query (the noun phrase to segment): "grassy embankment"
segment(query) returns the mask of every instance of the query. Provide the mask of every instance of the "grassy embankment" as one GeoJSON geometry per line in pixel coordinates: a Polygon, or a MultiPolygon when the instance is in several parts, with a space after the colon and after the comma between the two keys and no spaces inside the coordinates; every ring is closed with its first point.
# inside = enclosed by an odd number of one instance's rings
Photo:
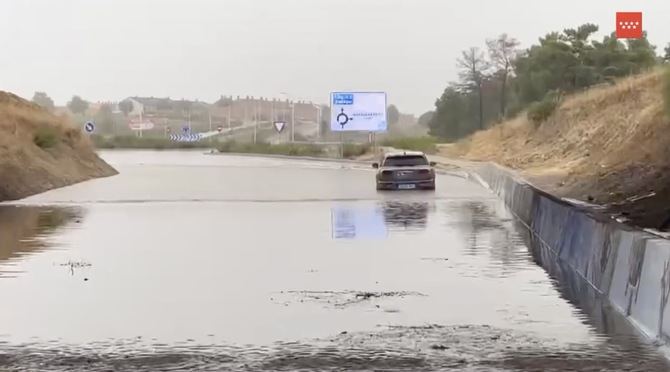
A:
{"type": "Polygon", "coordinates": [[[12,200],[93,178],[114,175],[116,171],[99,158],[95,153],[88,138],[66,118],[53,115],[39,106],[10,93],[0,91],[0,200],[12,200]]]}
{"type": "Polygon", "coordinates": [[[473,160],[494,161],[518,170],[537,185],[560,196],[574,198],[607,206],[611,212],[625,216],[635,224],[646,227],[667,228],[670,224],[670,114],[670,67],[666,69],[618,80],[614,86],[594,87],[584,92],[562,97],[551,111],[538,116],[536,111],[525,113],[492,128],[477,133],[455,144],[441,147],[442,154],[473,160]]]}
{"type": "Polygon", "coordinates": [[[383,141],[382,146],[392,147],[398,149],[418,151],[421,151],[425,153],[432,154],[437,153],[437,142],[436,138],[428,136],[423,136],[421,137],[407,137],[391,138],[383,141]]]}

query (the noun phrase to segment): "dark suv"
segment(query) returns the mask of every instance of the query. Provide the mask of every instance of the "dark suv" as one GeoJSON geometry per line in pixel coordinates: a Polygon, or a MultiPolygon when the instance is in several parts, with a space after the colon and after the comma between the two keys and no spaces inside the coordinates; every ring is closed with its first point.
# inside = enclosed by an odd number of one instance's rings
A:
{"type": "Polygon", "coordinates": [[[377,190],[416,189],[420,189],[435,190],[435,179],[434,162],[429,162],[425,154],[421,152],[409,151],[405,152],[394,152],[385,154],[382,159],[381,163],[373,163],[372,166],[378,169],[376,176],[376,186],[377,190]]]}

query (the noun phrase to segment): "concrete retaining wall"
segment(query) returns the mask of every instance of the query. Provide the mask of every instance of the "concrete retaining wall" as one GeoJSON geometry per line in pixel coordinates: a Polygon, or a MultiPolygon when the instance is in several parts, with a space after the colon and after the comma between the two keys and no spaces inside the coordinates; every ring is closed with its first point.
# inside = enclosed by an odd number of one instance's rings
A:
{"type": "Polygon", "coordinates": [[[554,263],[558,258],[594,289],[607,302],[625,317],[647,337],[666,343],[670,338],[670,310],[667,306],[670,293],[670,241],[614,221],[608,217],[543,192],[514,175],[512,171],[494,164],[483,164],[474,167],[470,175],[500,196],[515,215],[529,228],[535,242],[544,249],[540,250],[538,260],[548,271],[555,270],[554,263]]]}

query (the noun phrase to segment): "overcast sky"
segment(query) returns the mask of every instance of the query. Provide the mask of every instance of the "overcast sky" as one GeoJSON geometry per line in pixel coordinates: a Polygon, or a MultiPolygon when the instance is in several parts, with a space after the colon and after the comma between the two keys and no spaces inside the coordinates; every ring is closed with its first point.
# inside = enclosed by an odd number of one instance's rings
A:
{"type": "Polygon", "coordinates": [[[28,98],[37,90],[45,91],[61,106],[75,93],[90,101],[117,100],[133,95],[196,99],[213,102],[221,95],[280,97],[286,91],[291,97],[327,103],[329,92],[335,90],[383,90],[402,112],[419,114],[430,109],[448,82],[457,79],[455,61],[461,50],[473,46],[483,47],[485,39],[506,32],[528,46],[548,32],[591,22],[601,26],[600,35],[614,31],[615,11],[642,11],[644,28],[659,51],[670,41],[670,0],[462,0],[209,0],[1,0],[0,8],[0,88],[28,98]]]}

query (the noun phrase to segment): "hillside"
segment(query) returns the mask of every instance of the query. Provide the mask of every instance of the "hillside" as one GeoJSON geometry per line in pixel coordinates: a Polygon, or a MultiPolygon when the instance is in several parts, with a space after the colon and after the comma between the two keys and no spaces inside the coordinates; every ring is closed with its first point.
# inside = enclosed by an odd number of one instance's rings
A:
{"type": "Polygon", "coordinates": [[[662,83],[662,73],[657,71],[620,80],[615,85],[595,88],[565,98],[552,116],[537,127],[523,115],[475,135],[458,143],[440,148],[443,154],[474,160],[491,160],[518,170],[535,185],[557,195],[606,206],[609,212],[625,217],[638,226],[666,229],[670,224],[670,121],[663,114],[662,83]]]}
{"type": "Polygon", "coordinates": [[[0,200],[14,200],[55,188],[64,186],[93,178],[113,175],[117,172],[96,155],[88,139],[79,129],[74,127],[63,118],[53,115],[36,105],[10,93],[0,91],[0,200]]]}

